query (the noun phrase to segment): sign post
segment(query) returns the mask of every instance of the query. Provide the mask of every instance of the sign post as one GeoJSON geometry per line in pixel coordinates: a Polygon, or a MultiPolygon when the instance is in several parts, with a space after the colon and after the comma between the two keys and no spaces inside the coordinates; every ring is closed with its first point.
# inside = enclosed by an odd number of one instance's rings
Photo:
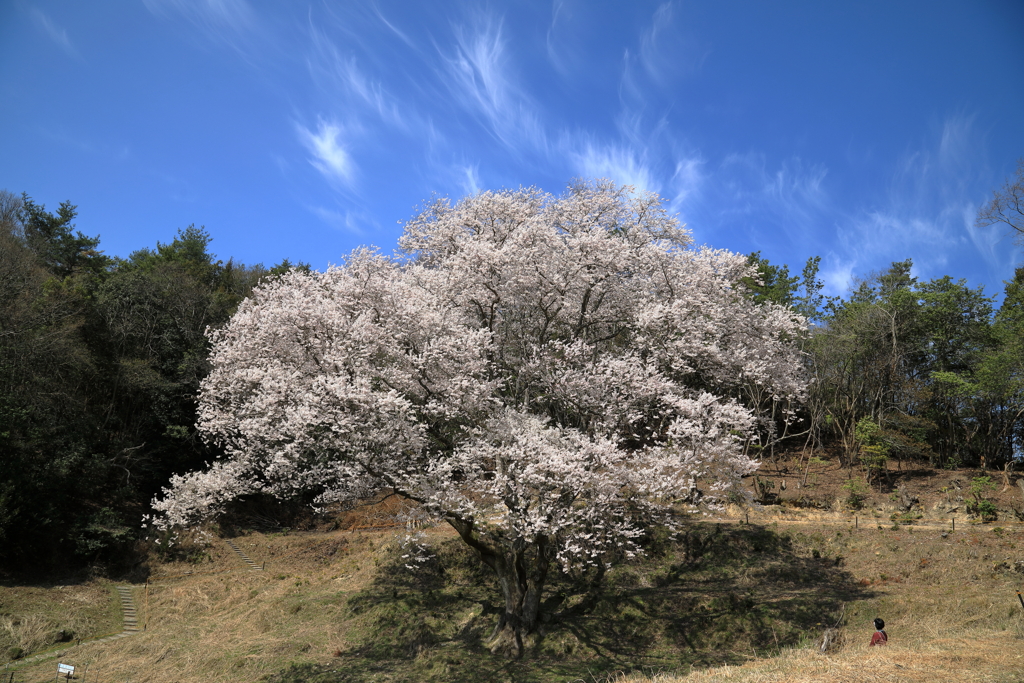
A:
{"type": "Polygon", "coordinates": [[[57,681],[62,675],[68,680],[72,679],[74,675],[75,667],[71,665],[60,663],[58,663],[57,672],[57,681]]]}

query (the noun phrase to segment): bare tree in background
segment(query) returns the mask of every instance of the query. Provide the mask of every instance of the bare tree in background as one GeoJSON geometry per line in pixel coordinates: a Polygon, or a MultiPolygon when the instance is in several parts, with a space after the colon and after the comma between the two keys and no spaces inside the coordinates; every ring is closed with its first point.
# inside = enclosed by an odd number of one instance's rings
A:
{"type": "Polygon", "coordinates": [[[0,228],[12,234],[17,234],[20,227],[20,213],[23,205],[21,197],[7,190],[0,190],[0,228]]]}
{"type": "Polygon", "coordinates": [[[1017,232],[1016,239],[1019,243],[1024,243],[1024,157],[1017,161],[1017,169],[1014,177],[1006,181],[1002,189],[995,191],[991,200],[979,210],[976,222],[977,227],[986,227],[999,223],[1007,225],[1017,232]]]}

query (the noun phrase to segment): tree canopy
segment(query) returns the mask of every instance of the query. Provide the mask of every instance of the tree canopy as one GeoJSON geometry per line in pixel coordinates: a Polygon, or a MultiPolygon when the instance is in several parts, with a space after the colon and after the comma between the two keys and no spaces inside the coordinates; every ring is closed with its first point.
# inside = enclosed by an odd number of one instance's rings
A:
{"type": "Polygon", "coordinates": [[[210,237],[203,228],[186,227],[168,244],[138,251],[128,259],[109,258],[99,250],[99,237],[86,237],[74,229],[75,206],[65,201],[54,214],[28,197],[0,191],[0,490],[0,572],[63,570],[84,566],[124,568],[132,563],[143,507],[173,473],[194,469],[216,454],[196,436],[196,394],[207,369],[207,327],[221,326],[267,269],[219,261],[209,252],[210,237]]]}
{"type": "Polygon", "coordinates": [[[775,303],[753,304],[742,281],[754,273],[745,256],[690,246],[690,235],[665,212],[658,197],[603,183],[577,183],[559,198],[531,189],[482,193],[454,203],[440,199],[406,225],[396,258],[363,249],[324,273],[292,272],[257,288],[223,329],[213,333],[212,369],[201,390],[199,425],[204,434],[225,449],[226,457],[204,472],[174,478],[165,498],[155,503],[163,524],[186,524],[217,511],[229,500],[258,490],[284,496],[313,488],[322,502],[352,501],[382,488],[418,502],[423,515],[449,523],[498,575],[507,605],[492,647],[510,656],[520,653],[522,635],[535,628],[545,576],[552,562],[564,568],[600,564],[612,553],[633,554],[646,523],[672,523],[678,505],[695,512],[740,496],[739,479],[756,467],[743,448],[756,434],[761,405],[750,400],[750,387],[766,388],[777,400],[798,399],[805,387],[796,340],[804,319],[775,303]]]}

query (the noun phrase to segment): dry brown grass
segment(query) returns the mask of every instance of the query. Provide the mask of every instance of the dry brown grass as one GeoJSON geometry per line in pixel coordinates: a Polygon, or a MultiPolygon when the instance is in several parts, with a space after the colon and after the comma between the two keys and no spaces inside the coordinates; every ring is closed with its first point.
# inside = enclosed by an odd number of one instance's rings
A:
{"type": "MultiPolygon", "coordinates": [[[[868,597],[846,605],[845,649],[824,656],[812,649],[816,633],[808,633],[806,647],[779,650],[777,656],[753,659],[744,665],[644,676],[600,678],[594,681],[692,683],[717,681],[762,682],[859,681],[1024,681],[1024,613],[1014,594],[1024,580],[1012,567],[1024,549],[1024,533],[1017,531],[992,532],[992,526],[960,527],[954,535],[937,528],[894,528],[886,518],[854,530],[844,517],[791,519],[775,525],[776,533],[788,535],[803,554],[836,560],[868,597]],[[867,648],[873,616],[886,618],[891,643],[885,650],[867,648]]],[[[60,660],[88,669],[88,681],[122,683],[255,681],[295,663],[328,664],[342,662],[334,657],[335,651],[351,651],[354,635],[368,626],[349,610],[347,597],[365,590],[378,574],[376,564],[395,537],[392,531],[337,531],[325,533],[251,534],[233,540],[253,561],[268,563],[266,572],[251,571],[222,541],[216,541],[201,564],[173,563],[155,565],[148,595],[148,631],[122,640],[80,645],[60,660]]],[[[18,667],[17,683],[40,683],[53,678],[57,660],[18,667]]],[[[141,621],[146,619],[146,589],[136,586],[135,597],[141,621]]],[[[407,680],[382,671],[377,680],[407,680]]],[[[440,673],[431,680],[452,680],[440,673]]]]}
{"type": "Polygon", "coordinates": [[[111,585],[107,582],[92,581],[83,584],[47,587],[6,585],[0,588],[0,662],[15,647],[27,653],[38,651],[54,644],[60,639],[87,638],[120,630],[121,614],[114,602],[111,585]]]}
{"type": "MultiPolygon", "coordinates": [[[[375,553],[394,541],[391,533],[334,532],[311,535],[271,535],[255,534],[234,540],[253,561],[267,561],[266,572],[248,570],[237,556],[219,540],[208,550],[210,557],[198,566],[182,563],[157,564],[154,568],[154,577],[148,589],[139,585],[133,590],[141,624],[148,622],[146,631],[117,641],[81,644],[60,659],[88,671],[89,681],[193,681],[207,683],[257,679],[290,663],[329,661],[333,652],[345,646],[344,594],[361,589],[373,576],[375,553]]],[[[52,679],[57,660],[52,659],[18,666],[17,681],[31,682],[52,679]]]]}
{"type": "Polygon", "coordinates": [[[987,635],[973,630],[961,638],[937,639],[923,645],[891,645],[885,648],[869,648],[865,645],[851,647],[836,655],[822,655],[811,649],[784,650],[777,658],[754,660],[741,666],[727,666],[695,672],[685,676],[659,675],[652,677],[621,677],[621,683],[717,683],[721,681],[736,683],[928,683],[956,682],[1019,683],[1024,675],[1024,656],[1020,650],[1021,640],[1004,632],[987,635]]]}
{"type": "Polygon", "coordinates": [[[952,682],[980,682],[1019,683],[1024,680],[1024,611],[1016,596],[1024,577],[1012,570],[1013,563],[1023,555],[1024,533],[990,525],[960,526],[954,535],[938,528],[893,527],[889,521],[866,525],[863,518],[860,530],[826,518],[816,523],[778,525],[807,548],[828,556],[843,557],[843,563],[858,583],[875,591],[876,597],[849,606],[843,634],[848,645],[837,653],[821,654],[812,646],[781,650],[777,656],[752,660],[740,666],[723,666],[681,675],[623,676],[620,683],[707,683],[726,681],[739,683],[952,682]],[[883,616],[891,640],[886,648],[869,648],[873,617],[883,616]]]}

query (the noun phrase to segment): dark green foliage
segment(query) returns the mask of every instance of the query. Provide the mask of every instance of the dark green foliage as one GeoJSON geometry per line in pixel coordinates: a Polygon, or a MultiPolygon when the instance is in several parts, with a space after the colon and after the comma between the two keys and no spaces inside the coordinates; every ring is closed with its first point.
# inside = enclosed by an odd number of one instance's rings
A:
{"type": "Polygon", "coordinates": [[[34,253],[40,265],[48,272],[59,278],[64,278],[80,272],[98,275],[106,268],[109,260],[98,251],[99,237],[87,237],[79,231],[72,232],[74,226],[72,222],[77,215],[77,207],[66,201],[60,204],[56,215],[47,212],[44,206],[35,204],[27,194],[23,194],[20,219],[25,243],[34,253]]]}
{"type": "Polygon", "coordinates": [[[788,306],[793,304],[800,277],[790,276],[788,266],[784,265],[778,266],[771,264],[768,260],[761,257],[759,250],[748,255],[748,263],[757,266],[758,280],[751,278],[744,278],[743,282],[750,291],[752,299],[758,304],[768,302],[788,306]]]}
{"type": "Polygon", "coordinates": [[[1017,270],[1014,280],[1007,282],[1003,306],[993,314],[992,297],[948,276],[920,282],[912,273],[912,260],[893,262],[889,268],[859,281],[847,299],[823,297],[818,273],[820,258],[809,259],[800,278],[790,276],[788,267],[772,265],[756,251],[747,258],[759,275],[742,282],[753,301],[788,306],[812,323],[805,343],[809,372],[814,379],[796,422],[777,422],[761,439],[768,446],[783,438],[804,437],[810,446],[841,445],[845,465],[865,464],[870,480],[884,473],[887,461],[919,460],[938,467],[1002,467],[1024,452],[1024,268],[1017,270]],[[877,442],[867,443],[857,435],[857,426],[870,423],[877,426],[877,442]]]}
{"type": "MultiPolygon", "coordinates": [[[[268,272],[263,268],[220,262],[209,252],[210,236],[203,228],[187,227],[172,242],[133,253],[129,259],[109,259],[98,250],[99,241],[74,230],[76,207],[65,201],[54,215],[25,195],[0,194],[0,424],[0,571],[63,571],[88,564],[128,570],[147,504],[173,473],[196,469],[215,454],[195,436],[196,392],[207,371],[207,328],[225,324],[239,302],[268,272]]],[[[279,273],[293,267],[285,261],[279,273]]]]}
{"type": "Polygon", "coordinates": [[[1014,311],[1020,308],[1014,282],[1008,283],[1003,308],[993,317],[991,297],[947,276],[921,283],[911,275],[911,261],[894,262],[888,270],[863,280],[846,301],[832,301],[822,326],[814,331],[809,344],[811,370],[815,376],[808,402],[809,423],[818,443],[837,441],[843,444],[847,465],[871,455],[876,469],[881,469],[882,458],[927,460],[936,467],[955,467],[963,465],[1001,466],[1020,452],[1019,436],[1024,425],[1024,385],[1020,380],[1024,366],[1019,339],[1024,331],[1014,311]],[[877,443],[864,443],[855,429],[866,420],[878,427],[877,443]]]}

